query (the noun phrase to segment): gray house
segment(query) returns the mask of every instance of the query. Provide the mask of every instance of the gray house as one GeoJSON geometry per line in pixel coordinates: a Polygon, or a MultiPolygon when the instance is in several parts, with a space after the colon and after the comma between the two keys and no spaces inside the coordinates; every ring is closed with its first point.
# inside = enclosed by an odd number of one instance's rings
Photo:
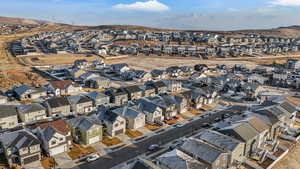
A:
{"type": "Polygon", "coordinates": [[[18,124],[18,119],[17,106],[11,105],[0,105],[0,129],[4,129],[13,128],[17,126],[18,124]]]}
{"type": "Polygon", "coordinates": [[[49,117],[60,114],[66,116],[67,116],[71,114],[71,106],[69,101],[67,97],[57,97],[49,99],[48,100],[44,102],[44,104],[47,109],[47,113],[49,117]]]}
{"type": "Polygon", "coordinates": [[[110,97],[106,95],[103,93],[98,92],[94,91],[94,92],[87,93],[86,96],[92,100],[93,102],[94,107],[96,107],[100,105],[106,105],[110,103],[110,97]]]}
{"type": "Polygon", "coordinates": [[[190,139],[184,142],[184,144],[178,149],[180,150],[188,155],[193,157],[206,165],[208,169],[226,169],[229,167],[228,164],[229,160],[228,157],[228,153],[224,151],[199,140],[194,139],[190,139]]]}
{"type": "Polygon", "coordinates": [[[87,87],[96,89],[103,88],[109,88],[110,86],[110,80],[108,78],[102,77],[94,77],[92,78],[91,78],[85,81],[85,86],[87,86],[87,87]]]}
{"type": "Polygon", "coordinates": [[[91,112],[95,110],[94,105],[93,107],[93,102],[89,97],[81,95],[76,95],[72,96],[69,96],[68,99],[71,105],[71,110],[73,113],[86,114],[91,112]]]}
{"type": "Polygon", "coordinates": [[[117,108],[119,109],[115,109],[112,111],[119,115],[125,118],[126,120],[126,122],[127,128],[132,129],[137,129],[145,126],[145,114],[138,110],[134,107],[130,107],[124,106],[126,107],[117,108]]]}
{"type": "Polygon", "coordinates": [[[124,90],[120,89],[110,89],[112,90],[108,90],[105,94],[109,95],[110,97],[110,103],[112,103],[118,106],[120,106],[126,104],[128,101],[128,95],[124,90]]]}
{"type": "Polygon", "coordinates": [[[143,95],[143,90],[137,85],[133,85],[135,86],[129,86],[122,88],[128,95],[128,99],[131,100],[136,100],[142,97],[143,95]]]}
{"type": "Polygon", "coordinates": [[[137,105],[138,103],[137,109],[144,113],[146,117],[146,121],[149,123],[160,123],[164,120],[163,111],[160,107],[149,100],[144,98],[137,100],[137,105]]]}
{"type": "Polygon", "coordinates": [[[33,104],[23,104],[17,107],[17,112],[18,110],[19,117],[21,121],[26,123],[38,120],[41,120],[47,118],[46,109],[45,107],[40,104],[36,103],[31,103],[33,104]]]}
{"type": "Polygon", "coordinates": [[[0,136],[0,140],[1,146],[4,151],[5,156],[10,166],[14,163],[19,165],[22,166],[35,162],[40,161],[41,157],[41,150],[40,148],[41,144],[39,139],[34,135],[28,131],[24,130],[21,130],[17,131],[5,133],[0,136]]]}
{"type": "Polygon", "coordinates": [[[13,90],[16,96],[19,100],[34,99],[40,98],[42,96],[46,96],[47,94],[47,90],[45,88],[39,87],[41,88],[36,88],[25,85],[21,85],[23,86],[15,87],[13,90]]]}

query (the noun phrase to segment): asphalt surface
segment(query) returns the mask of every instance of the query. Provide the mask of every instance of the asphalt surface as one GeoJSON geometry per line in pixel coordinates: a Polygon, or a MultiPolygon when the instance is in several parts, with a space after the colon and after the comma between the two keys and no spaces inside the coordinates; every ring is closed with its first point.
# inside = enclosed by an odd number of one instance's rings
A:
{"type": "Polygon", "coordinates": [[[236,112],[240,112],[247,109],[244,107],[238,106],[234,106],[225,110],[214,113],[208,116],[188,123],[182,127],[178,128],[173,128],[167,131],[154,136],[148,138],[140,142],[133,144],[122,149],[108,154],[91,163],[85,163],[75,167],[72,169],[109,169],[117,165],[127,161],[145,153],[148,152],[148,147],[153,144],[163,145],[180,138],[191,135],[197,132],[197,130],[202,129],[202,123],[214,123],[216,118],[222,118],[224,114],[234,115],[236,112]]]}

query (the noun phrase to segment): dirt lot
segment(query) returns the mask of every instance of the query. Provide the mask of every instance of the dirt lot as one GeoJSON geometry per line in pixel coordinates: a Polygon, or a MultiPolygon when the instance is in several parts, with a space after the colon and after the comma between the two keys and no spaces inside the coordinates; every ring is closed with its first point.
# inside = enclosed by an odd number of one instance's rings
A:
{"type": "Polygon", "coordinates": [[[284,158],[272,168],[275,169],[299,169],[300,163],[300,155],[299,157],[300,151],[300,142],[298,142],[295,148],[289,152],[287,156],[284,158]]]}

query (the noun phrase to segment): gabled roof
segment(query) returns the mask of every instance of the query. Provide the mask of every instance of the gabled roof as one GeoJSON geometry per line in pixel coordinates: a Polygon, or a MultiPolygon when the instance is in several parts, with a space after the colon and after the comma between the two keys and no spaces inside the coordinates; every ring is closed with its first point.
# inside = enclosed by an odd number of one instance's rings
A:
{"type": "Polygon", "coordinates": [[[251,140],[256,137],[259,133],[249,124],[244,122],[245,123],[236,123],[224,128],[220,129],[219,128],[219,133],[220,132],[226,135],[232,136],[237,139],[243,141],[247,142],[247,141],[251,140]]]}
{"type": "Polygon", "coordinates": [[[279,103],[279,107],[281,107],[288,112],[292,114],[296,112],[297,112],[297,111],[296,107],[292,104],[286,101],[284,103],[283,101],[280,105],[279,103]]]}
{"type": "Polygon", "coordinates": [[[213,164],[220,156],[221,155],[225,152],[207,144],[198,140],[192,139],[188,139],[179,149],[188,154],[194,155],[192,156],[196,157],[195,156],[200,159],[202,159],[200,160],[209,164],[213,164]]]}
{"type": "Polygon", "coordinates": [[[66,120],[61,119],[59,120],[58,120],[50,122],[39,124],[35,126],[38,127],[39,127],[44,130],[49,127],[53,128],[56,131],[62,134],[67,135],[71,130],[70,126],[67,122],[66,120]]]}
{"type": "Polygon", "coordinates": [[[87,93],[86,96],[93,100],[97,100],[97,99],[109,97],[109,96],[106,95],[102,93],[94,91],[94,92],[87,93]]]}
{"type": "Polygon", "coordinates": [[[36,103],[31,103],[33,104],[22,104],[17,107],[18,112],[21,113],[29,113],[39,111],[45,110],[47,109],[40,104],[36,103]]]}
{"type": "Polygon", "coordinates": [[[13,105],[0,105],[0,118],[4,118],[12,116],[17,116],[18,112],[17,114],[17,106],[13,105]]]}
{"type": "Polygon", "coordinates": [[[206,168],[206,165],[195,159],[183,152],[177,149],[171,151],[161,155],[162,156],[157,157],[157,159],[161,164],[169,169],[199,169],[206,168]]]}
{"type": "Polygon", "coordinates": [[[141,88],[137,85],[132,85],[134,86],[129,86],[122,88],[129,93],[142,92],[142,89],[139,89],[141,88]]]}
{"type": "Polygon", "coordinates": [[[7,133],[3,133],[0,137],[0,141],[5,148],[14,148],[12,147],[19,149],[26,147],[26,148],[31,146],[34,145],[38,145],[40,144],[40,140],[34,135],[28,131],[24,130],[20,130],[16,131],[7,133]]]}
{"type": "Polygon", "coordinates": [[[220,133],[216,131],[209,130],[205,130],[201,132],[196,136],[194,137],[196,138],[213,145],[223,150],[230,151],[228,152],[233,152],[241,143],[241,142],[233,138],[220,133]]]}
{"type": "Polygon", "coordinates": [[[99,123],[95,120],[91,119],[87,117],[79,117],[75,118],[68,120],[68,123],[72,126],[78,128],[79,128],[86,131],[93,127],[95,125],[100,125],[100,123],[99,123]]]}
{"type": "Polygon", "coordinates": [[[143,114],[143,113],[138,110],[134,109],[136,108],[130,107],[125,106],[125,107],[118,108],[112,111],[119,115],[126,117],[134,118],[138,117],[145,114],[143,114]]]}
{"type": "Polygon", "coordinates": [[[140,98],[142,99],[138,99],[137,101],[139,105],[138,108],[140,110],[143,112],[154,113],[157,109],[159,106],[153,103],[149,100],[144,98],[140,98]]]}
{"type": "Polygon", "coordinates": [[[17,87],[13,89],[17,95],[21,95],[28,91],[28,90],[32,90],[32,93],[46,92],[47,91],[46,89],[42,87],[38,88],[30,87],[32,86],[23,85],[18,87],[17,87]]]}
{"type": "Polygon", "coordinates": [[[90,102],[92,101],[89,97],[80,95],[75,95],[71,96],[68,96],[68,98],[69,102],[73,105],[78,104],[90,102]]]}
{"type": "Polygon", "coordinates": [[[51,108],[55,108],[63,106],[70,106],[70,105],[69,101],[67,97],[56,97],[54,98],[49,99],[45,102],[47,102],[51,108]]]}
{"type": "Polygon", "coordinates": [[[130,169],[161,169],[161,168],[152,163],[152,162],[145,159],[139,159],[139,161],[138,159],[130,169]]]}
{"type": "Polygon", "coordinates": [[[54,81],[50,82],[51,86],[55,88],[62,89],[66,89],[70,86],[73,85],[75,87],[79,87],[80,85],[76,83],[72,82],[74,81],[68,80],[65,80],[61,81],[54,81]]]}

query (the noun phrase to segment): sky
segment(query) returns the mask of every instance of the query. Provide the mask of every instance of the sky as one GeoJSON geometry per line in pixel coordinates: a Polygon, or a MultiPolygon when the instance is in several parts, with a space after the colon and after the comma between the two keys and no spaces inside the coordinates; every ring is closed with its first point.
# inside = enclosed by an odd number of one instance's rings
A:
{"type": "Polygon", "coordinates": [[[220,30],[257,29],[276,28],[280,26],[300,25],[300,0],[0,0],[0,16],[17,17],[51,21],[55,22],[80,25],[105,25],[109,24],[130,25],[138,25],[162,28],[185,29],[220,30]]]}

